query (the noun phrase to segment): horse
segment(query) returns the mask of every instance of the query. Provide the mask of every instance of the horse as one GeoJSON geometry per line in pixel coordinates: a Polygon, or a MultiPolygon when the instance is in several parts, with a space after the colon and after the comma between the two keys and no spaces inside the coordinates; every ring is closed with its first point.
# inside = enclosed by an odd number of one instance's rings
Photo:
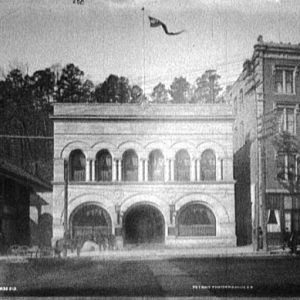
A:
{"type": "Polygon", "coordinates": [[[62,238],[62,239],[57,240],[55,244],[54,251],[55,255],[57,255],[60,259],[61,255],[61,252],[65,250],[70,249],[72,253],[73,253],[76,248],[77,252],[77,256],[81,255],[80,254],[80,246],[81,244],[79,240],[67,239],[62,238]]]}
{"type": "Polygon", "coordinates": [[[116,248],[116,240],[115,235],[111,234],[106,234],[108,235],[101,235],[97,236],[96,241],[96,242],[99,246],[99,248],[101,251],[104,250],[115,250],[116,248]]]}

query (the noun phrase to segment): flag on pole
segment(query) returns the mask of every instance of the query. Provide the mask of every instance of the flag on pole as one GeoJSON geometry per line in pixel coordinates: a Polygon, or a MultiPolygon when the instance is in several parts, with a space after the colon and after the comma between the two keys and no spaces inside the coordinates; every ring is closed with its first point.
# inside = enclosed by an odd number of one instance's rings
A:
{"type": "Polygon", "coordinates": [[[164,23],[157,19],[149,16],[150,23],[150,27],[157,27],[162,26],[162,27],[164,31],[167,35],[178,35],[184,32],[186,30],[182,30],[178,32],[169,32],[166,25],[164,23]]]}

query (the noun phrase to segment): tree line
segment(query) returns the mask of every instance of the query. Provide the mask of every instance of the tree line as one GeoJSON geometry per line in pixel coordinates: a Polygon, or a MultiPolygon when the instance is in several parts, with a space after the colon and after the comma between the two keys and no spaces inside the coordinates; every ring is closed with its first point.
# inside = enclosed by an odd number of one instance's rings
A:
{"type": "MultiPolygon", "coordinates": [[[[25,75],[18,69],[11,70],[4,78],[1,82],[2,90],[5,85],[4,93],[8,86],[20,86],[13,93],[19,93],[22,86],[28,92],[33,93],[32,103],[43,102],[80,103],[88,102],[107,103],[138,103],[145,100],[146,96],[142,88],[136,84],[131,85],[128,78],[111,74],[102,82],[98,84],[94,84],[91,80],[85,78],[84,72],[78,67],[73,64],[68,64],[63,68],[56,65],[48,68],[34,72],[32,76],[25,75]]],[[[147,100],[154,103],[217,103],[224,102],[224,98],[221,94],[222,89],[219,83],[220,76],[213,70],[207,70],[201,76],[196,79],[194,84],[189,83],[185,77],[175,77],[169,88],[160,81],[153,89],[147,100]]]]}

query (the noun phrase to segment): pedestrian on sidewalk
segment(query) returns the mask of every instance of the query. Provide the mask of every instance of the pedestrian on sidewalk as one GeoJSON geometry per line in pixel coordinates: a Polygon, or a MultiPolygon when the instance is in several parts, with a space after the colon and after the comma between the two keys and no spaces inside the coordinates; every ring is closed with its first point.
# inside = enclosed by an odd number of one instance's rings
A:
{"type": "Polygon", "coordinates": [[[286,227],[285,229],[283,241],[283,250],[285,250],[288,246],[289,248],[289,243],[291,236],[291,234],[288,228],[286,227]]]}
{"type": "Polygon", "coordinates": [[[297,231],[293,231],[290,239],[291,247],[291,253],[293,254],[297,254],[297,231]]]}
{"type": "Polygon", "coordinates": [[[263,249],[263,232],[261,227],[258,227],[258,243],[259,247],[258,248],[259,250],[263,249]]]}

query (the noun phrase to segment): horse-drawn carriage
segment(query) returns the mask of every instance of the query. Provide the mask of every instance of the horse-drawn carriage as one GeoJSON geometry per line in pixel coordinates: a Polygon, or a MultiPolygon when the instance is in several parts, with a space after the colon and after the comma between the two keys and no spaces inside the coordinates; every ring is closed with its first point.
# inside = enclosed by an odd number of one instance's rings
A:
{"type": "Polygon", "coordinates": [[[87,237],[78,235],[74,238],[73,239],[69,237],[66,239],[63,238],[56,241],[55,245],[54,252],[56,256],[60,257],[62,252],[64,251],[71,250],[72,253],[76,251],[78,258],[80,254],[86,243],[94,244],[98,246],[99,251],[112,250],[116,250],[116,239],[114,235],[113,234],[109,234],[103,235],[104,234],[99,234],[95,236],[91,235],[87,237]]]}

